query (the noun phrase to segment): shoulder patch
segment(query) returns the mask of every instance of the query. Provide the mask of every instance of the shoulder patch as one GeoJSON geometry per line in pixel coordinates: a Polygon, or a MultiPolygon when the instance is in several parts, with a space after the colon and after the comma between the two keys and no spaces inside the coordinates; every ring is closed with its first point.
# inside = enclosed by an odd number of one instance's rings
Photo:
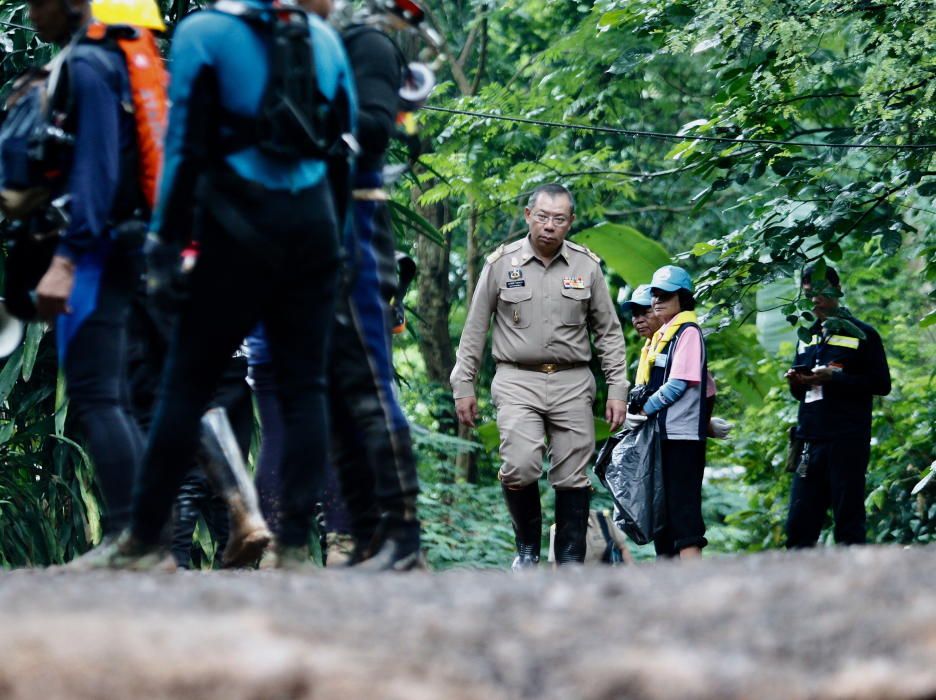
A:
{"type": "Polygon", "coordinates": [[[585,254],[589,256],[594,261],[599,264],[601,263],[601,259],[596,254],[586,247],[582,245],[575,243],[571,241],[566,241],[566,244],[572,249],[585,254]]]}
{"type": "Polygon", "coordinates": [[[497,249],[487,256],[486,261],[489,264],[496,262],[499,258],[503,256],[505,249],[505,244],[501,244],[497,249]]]}
{"type": "Polygon", "coordinates": [[[523,243],[523,238],[522,240],[502,244],[486,258],[487,263],[494,263],[505,254],[520,249],[523,243]]]}

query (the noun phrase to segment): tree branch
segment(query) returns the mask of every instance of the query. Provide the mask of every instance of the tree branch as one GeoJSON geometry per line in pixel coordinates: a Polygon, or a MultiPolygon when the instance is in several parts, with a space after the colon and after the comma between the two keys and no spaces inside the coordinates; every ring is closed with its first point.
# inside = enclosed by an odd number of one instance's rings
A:
{"type": "Polygon", "coordinates": [[[444,58],[452,73],[453,78],[458,86],[462,95],[469,95],[471,86],[461,66],[453,55],[447,39],[441,28],[441,24],[432,9],[428,4],[423,4],[426,15],[436,31],[441,41],[440,53],[444,58]]]}
{"type": "Polygon", "coordinates": [[[488,21],[485,17],[481,22],[482,27],[481,34],[480,54],[478,65],[471,87],[471,95],[475,95],[478,92],[486,67],[488,48],[488,21]]]}

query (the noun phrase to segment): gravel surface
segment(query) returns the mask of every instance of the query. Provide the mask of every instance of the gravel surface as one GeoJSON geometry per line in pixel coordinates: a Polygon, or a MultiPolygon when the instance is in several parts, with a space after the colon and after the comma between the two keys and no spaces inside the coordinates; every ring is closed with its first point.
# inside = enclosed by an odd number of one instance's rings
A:
{"type": "Polygon", "coordinates": [[[171,698],[264,699],[474,699],[525,698],[609,700],[642,699],[936,698],[936,547],[910,548],[867,547],[630,566],[537,572],[519,575],[484,570],[375,576],[348,571],[289,574],[271,572],[149,574],[105,573],[79,574],[25,569],[0,575],[0,699],[171,698]]]}

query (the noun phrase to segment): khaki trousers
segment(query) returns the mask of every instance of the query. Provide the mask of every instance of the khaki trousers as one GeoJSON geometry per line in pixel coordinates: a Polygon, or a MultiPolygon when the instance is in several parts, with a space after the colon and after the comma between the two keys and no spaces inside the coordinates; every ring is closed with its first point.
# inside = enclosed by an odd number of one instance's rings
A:
{"type": "Polygon", "coordinates": [[[550,374],[519,369],[501,363],[497,369],[491,388],[492,399],[497,409],[497,423],[500,434],[500,454],[502,462],[498,477],[508,488],[521,488],[538,480],[542,474],[543,458],[548,445],[551,467],[547,475],[553,487],[559,489],[583,488],[590,485],[586,470],[594,451],[595,440],[593,410],[596,382],[589,368],[584,366],[550,374]]]}

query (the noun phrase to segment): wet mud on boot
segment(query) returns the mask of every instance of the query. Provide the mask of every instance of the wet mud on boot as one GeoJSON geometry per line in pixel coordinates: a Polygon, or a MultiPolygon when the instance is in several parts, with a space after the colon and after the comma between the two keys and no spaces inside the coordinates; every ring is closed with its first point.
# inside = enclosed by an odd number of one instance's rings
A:
{"type": "Polygon", "coordinates": [[[261,557],[272,541],[273,536],[256,507],[251,509],[239,495],[230,495],[227,500],[230,518],[230,531],[227,544],[222,557],[223,568],[241,568],[254,565],[261,557]]]}
{"type": "Polygon", "coordinates": [[[316,563],[311,554],[307,545],[286,546],[282,545],[277,547],[275,554],[275,566],[278,570],[297,573],[316,573],[323,571],[323,567],[316,563]]]}
{"type": "Polygon", "coordinates": [[[117,536],[112,536],[90,551],[66,565],[61,570],[71,572],[79,572],[101,570],[122,570],[142,572],[173,572],[177,569],[175,560],[171,553],[160,544],[152,545],[144,545],[127,530],[117,536]]]}
{"type": "Polygon", "coordinates": [[[354,567],[355,570],[368,572],[428,570],[428,567],[421,549],[420,526],[418,521],[394,523],[383,521],[374,540],[377,545],[370,548],[373,554],[354,567]]]}
{"type": "Polygon", "coordinates": [[[512,571],[518,571],[535,568],[539,562],[541,552],[542,516],[538,484],[535,482],[519,489],[512,489],[502,484],[502,488],[514,529],[517,554],[511,566],[512,571]]]}
{"type": "Polygon", "coordinates": [[[328,532],[326,535],[326,548],[325,565],[330,568],[350,566],[352,559],[355,555],[355,540],[351,535],[343,533],[333,532],[328,532]]]}

